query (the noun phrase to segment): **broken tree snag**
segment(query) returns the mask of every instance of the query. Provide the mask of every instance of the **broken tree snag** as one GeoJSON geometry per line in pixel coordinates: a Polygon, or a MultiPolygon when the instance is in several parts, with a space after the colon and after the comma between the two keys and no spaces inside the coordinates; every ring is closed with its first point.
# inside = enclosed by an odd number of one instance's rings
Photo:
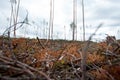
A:
{"type": "Polygon", "coordinates": [[[106,39],[107,44],[111,44],[115,42],[116,38],[115,36],[107,36],[106,39]]]}
{"type": "Polygon", "coordinates": [[[40,41],[38,37],[37,38],[39,45],[43,48],[41,49],[45,49],[45,48],[40,41]]]}
{"type": "Polygon", "coordinates": [[[115,36],[107,36],[106,39],[107,46],[108,45],[113,47],[113,51],[111,52],[115,53],[119,50],[120,46],[120,45],[117,41],[115,36]]]}

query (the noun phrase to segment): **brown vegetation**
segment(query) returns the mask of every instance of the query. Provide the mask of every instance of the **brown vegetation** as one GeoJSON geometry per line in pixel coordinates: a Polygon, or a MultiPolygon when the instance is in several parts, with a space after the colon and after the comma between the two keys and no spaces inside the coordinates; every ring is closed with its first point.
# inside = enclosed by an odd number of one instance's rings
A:
{"type": "MultiPolygon", "coordinates": [[[[3,41],[1,38],[0,40],[0,44],[2,45],[4,44],[5,45],[1,47],[0,54],[0,79],[6,80],[9,79],[28,79],[26,80],[36,79],[40,80],[42,79],[46,79],[51,80],[49,79],[58,80],[71,80],[75,79],[78,80],[80,79],[82,74],[81,69],[82,50],[86,42],[74,41],[54,40],[49,40],[49,41],[42,39],[41,40],[37,39],[32,39],[20,38],[10,39],[11,43],[6,40],[8,38],[4,38],[4,42],[4,43],[1,42],[3,41]],[[7,46],[10,45],[12,46],[7,46]]],[[[119,66],[120,60],[120,50],[118,46],[118,49],[115,51],[113,50],[115,46],[110,45],[104,41],[102,42],[96,43],[91,41],[88,49],[87,52],[88,53],[86,70],[87,74],[86,75],[88,80],[120,80],[119,76],[120,74],[120,64],[119,66]]],[[[119,44],[119,43],[120,42],[116,43],[119,44]]]]}

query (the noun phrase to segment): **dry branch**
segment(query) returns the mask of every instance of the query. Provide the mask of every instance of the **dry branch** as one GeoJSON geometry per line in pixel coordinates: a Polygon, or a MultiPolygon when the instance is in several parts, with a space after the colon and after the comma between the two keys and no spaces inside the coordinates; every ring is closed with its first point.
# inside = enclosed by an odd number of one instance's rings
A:
{"type": "Polygon", "coordinates": [[[44,76],[47,80],[51,80],[50,79],[44,72],[40,71],[39,71],[36,69],[26,64],[19,61],[15,61],[9,58],[2,55],[0,55],[0,58],[1,64],[3,64],[1,63],[6,64],[1,66],[0,65],[1,69],[4,65],[4,68],[7,68],[13,69],[19,71],[21,70],[22,71],[27,73],[33,77],[34,79],[36,77],[34,73],[33,72],[39,73],[37,74],[44,76]],[[5,66],[6,66],[7,67],[5,67],[5,66]],[[17,68],[16,69],[16,67],[17,67],[17,68]]]}
{"type": "Polygon", "coordinates": [[[40,41],[38,37],[37,38],[39,45],[43,48],[41,49],[45,49],[45,48],[40,41]]]}

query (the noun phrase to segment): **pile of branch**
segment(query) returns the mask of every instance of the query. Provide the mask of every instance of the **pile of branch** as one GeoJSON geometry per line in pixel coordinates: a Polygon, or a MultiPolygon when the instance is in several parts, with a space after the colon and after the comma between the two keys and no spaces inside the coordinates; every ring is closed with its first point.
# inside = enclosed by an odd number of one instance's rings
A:
{"type": "Polygon", "coordinates": [[[38,79],[45,79],[50,80],[49,76],[48,76],[43,72],[36,69],[28,65],[17,60],[14,60],[5,56],[1,54],[0,55],[0,79],[3,80],[21,80],[22,79],[26,80],[35,79],[33,80],[38,79]]]}

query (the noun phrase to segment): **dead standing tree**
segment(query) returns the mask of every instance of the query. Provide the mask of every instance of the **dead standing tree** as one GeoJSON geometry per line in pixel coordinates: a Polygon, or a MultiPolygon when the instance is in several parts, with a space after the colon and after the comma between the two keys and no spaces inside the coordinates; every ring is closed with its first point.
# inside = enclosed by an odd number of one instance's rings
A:
{"type": "Polygon", "coordinates": [[[11,4],[11,15],[10,19],[11,17],[10,22],[10,27],[13,21],[14,27],[14,37],[16,37],[16,26],[18,25],[14,25],[17,23],[18,19],[19,8],[20,4],[20,0],[10,0],[11,4]]]}
{"type": "Polygon", "coordinates": [[[75,30],[76,26],[74,22],[73,21],[70,25],[70,27],[72,30],[72,39],[74,42],[75,38],[75,30]]]}
{"type": "Polygon", "coordinates": [[[74,29],[75,27],[74,32],[74,36],[77,41],[77,0],[73,0],[73,17],[74,29]]]}
{"type": "Polygon", "coordinates": [[[70,27],[72,30],[72,39],[74,42],[75,38],[77,41],[77,0],[73,0],[73,21],[70,25],[70,27]]]}
{"type": "Polygon", "coordinates": [[[85,24],[84,11],[84,0],[82,0],[82,17],[83,29],[83,41],[85,41],[85,24]]]}
{"type": "Polygon", "coordinates": [[[54,0],[50,0],[50,15],[49,24],[49,28],[48,39],[53,39],[53,27],[54,15],[54,0]]]}

